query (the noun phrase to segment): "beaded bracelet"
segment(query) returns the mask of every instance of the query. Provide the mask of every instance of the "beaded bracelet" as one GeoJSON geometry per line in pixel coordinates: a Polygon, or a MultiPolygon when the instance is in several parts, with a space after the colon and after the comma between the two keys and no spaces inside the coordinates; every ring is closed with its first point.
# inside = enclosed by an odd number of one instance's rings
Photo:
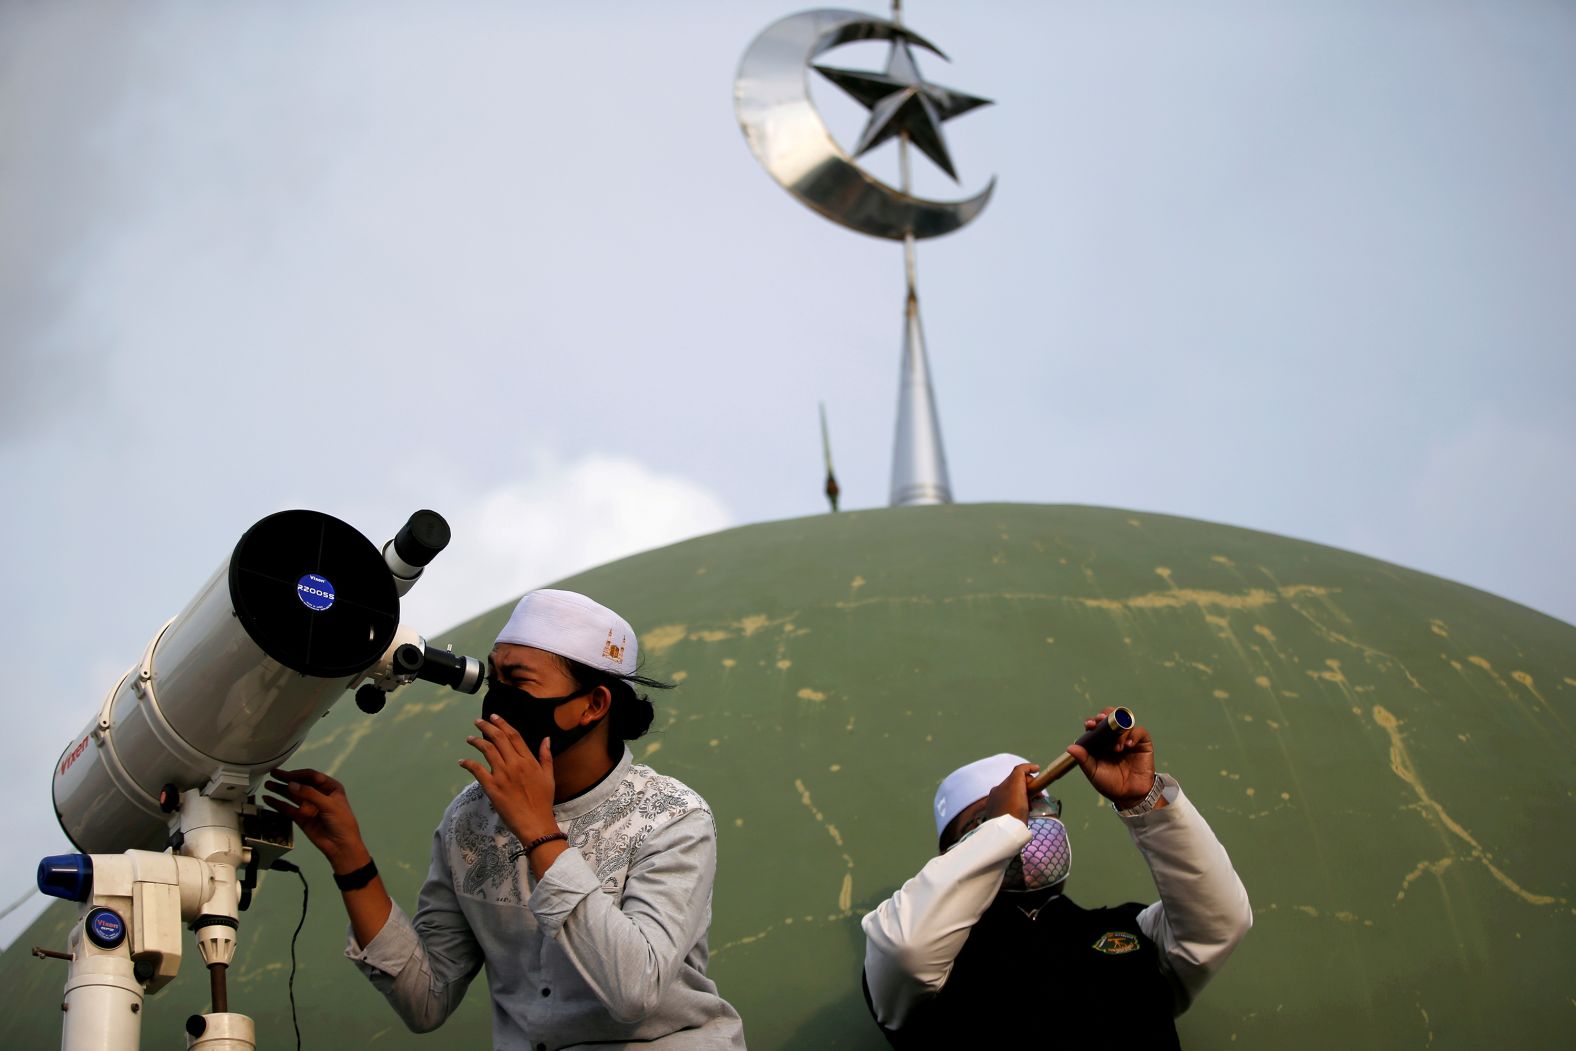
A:
{"type": "Polygon", "coordinates": [[[528,857],[537,848],[549,842],[556,840],[568,841],[568,837],[562,830],[539,837],[512,854],[510,859],[512,863],[523,857],[528,857]]]}

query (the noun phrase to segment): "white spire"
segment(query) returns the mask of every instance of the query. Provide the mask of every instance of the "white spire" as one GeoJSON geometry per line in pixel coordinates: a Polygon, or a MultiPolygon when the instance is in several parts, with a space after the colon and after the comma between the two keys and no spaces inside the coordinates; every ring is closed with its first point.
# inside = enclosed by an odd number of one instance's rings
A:
{"type": "Polygon", "coordinates": [[[919,314],[917,296],[911,287],[907,296],[903,355],[900,380],[890,502],[891,507],[952,503],[952,495],[919,314]]]}

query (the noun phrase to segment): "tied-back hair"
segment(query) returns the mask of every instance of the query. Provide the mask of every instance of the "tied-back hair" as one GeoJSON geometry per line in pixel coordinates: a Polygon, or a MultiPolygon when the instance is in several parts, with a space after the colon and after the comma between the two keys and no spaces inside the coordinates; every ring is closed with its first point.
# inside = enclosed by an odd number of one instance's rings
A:
{"type": "Polygon", "coordinates": [[[645,694],[637,693],[635,687],[660,690],[674,689],[677,683],[663,681],[638,674],[621,675],[592,667],[566,657],[560,657],[566,670],[579,688],[588,690],[605,685],[613,698],[608,718],[609,723],[608,748],[610,758],[617,760],[621,756],[624,743],[642,736],[649,730],[654,718],[654,706],[645,694]]]}

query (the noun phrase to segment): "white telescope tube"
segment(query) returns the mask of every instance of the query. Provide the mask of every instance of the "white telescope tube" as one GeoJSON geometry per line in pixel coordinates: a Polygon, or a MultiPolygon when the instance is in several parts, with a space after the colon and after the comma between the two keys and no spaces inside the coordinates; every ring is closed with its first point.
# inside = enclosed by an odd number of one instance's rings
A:
{"type": "Polygon", "coordinates": [[[110,692],[97,716],[69,743],[55,768],[53,792],[58,817],[76,848],[87,854],[164,847],[167,818],[157,802],[166,784],[181,790],[206,784],[221,767],[246,775],[230,791],[243,797],[254,780],[289,756],[340,695],[385,654],[399,626],[399,601],[393,577],[379,549],[350,526],[321,512],[298,510],[273,514],[254,525],[188,606],[157,634],[140,662],[110,692]]]}

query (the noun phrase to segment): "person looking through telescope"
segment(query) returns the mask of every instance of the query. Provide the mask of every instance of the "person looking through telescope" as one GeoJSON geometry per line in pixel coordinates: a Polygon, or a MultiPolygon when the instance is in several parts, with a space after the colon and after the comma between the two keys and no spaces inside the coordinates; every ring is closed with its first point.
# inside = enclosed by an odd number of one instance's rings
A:
{"type": "Polygon", "coordinates": [[[414,1032],[433,1031],[457,1008],[470,981],[485,963],[492,1000],[494,1046],[503,1049],[634,1043],[676,1051],[744,1048],[742,1023],[706,974],[716,832],[706,801],[680,782],[635,763],[625,742],[645,733],[653,718],[652,704],[633,687],[666,688],[671,685],[636,675],[638,644],[633,628],[618,614],[575,592],[543,590],[524,595],[498,637],[489,659],[489,687],[471,744],[483,757],[459,762],[475,779],[449,805],[434,836],[430,870],[411,919],[385,891],[342,785],[316,770],[276,770],[269,804],[289,817],[326,856],[341,890],[351,927],[347,953],[414,1032]]]}
{"type": "MultiPolygon", "coordinates": [[[[1224,849],[1172,777],[1154,772],[1154,741],[1129,717],[1110,748],[1095,754],[1078,743],[1067,748],[1094,788],[1114,805],[1151,870],[1161,900],[1147,906],[1132,902],[1107,908],[1082,909],[1063,893],[1071,868],[1071,851],[1059,801],[1029,787],[1040,767],[1012,754],[999,754],[961,767],[942,780],[933,803],[940,854],[861,921],[867,940],[863,983],[867,1004],[889,1042],[897,1048],[957,1047],[980,1041],[1120,1042],[1142,1048],[1177,1048],[1174,1017],[1187,1008],[1245,935],[1253,920],[1247,895],[1224,849]]],[[[1108,708],[1084,723],[1091,732],[1118,710],[1108,708]]]]}

